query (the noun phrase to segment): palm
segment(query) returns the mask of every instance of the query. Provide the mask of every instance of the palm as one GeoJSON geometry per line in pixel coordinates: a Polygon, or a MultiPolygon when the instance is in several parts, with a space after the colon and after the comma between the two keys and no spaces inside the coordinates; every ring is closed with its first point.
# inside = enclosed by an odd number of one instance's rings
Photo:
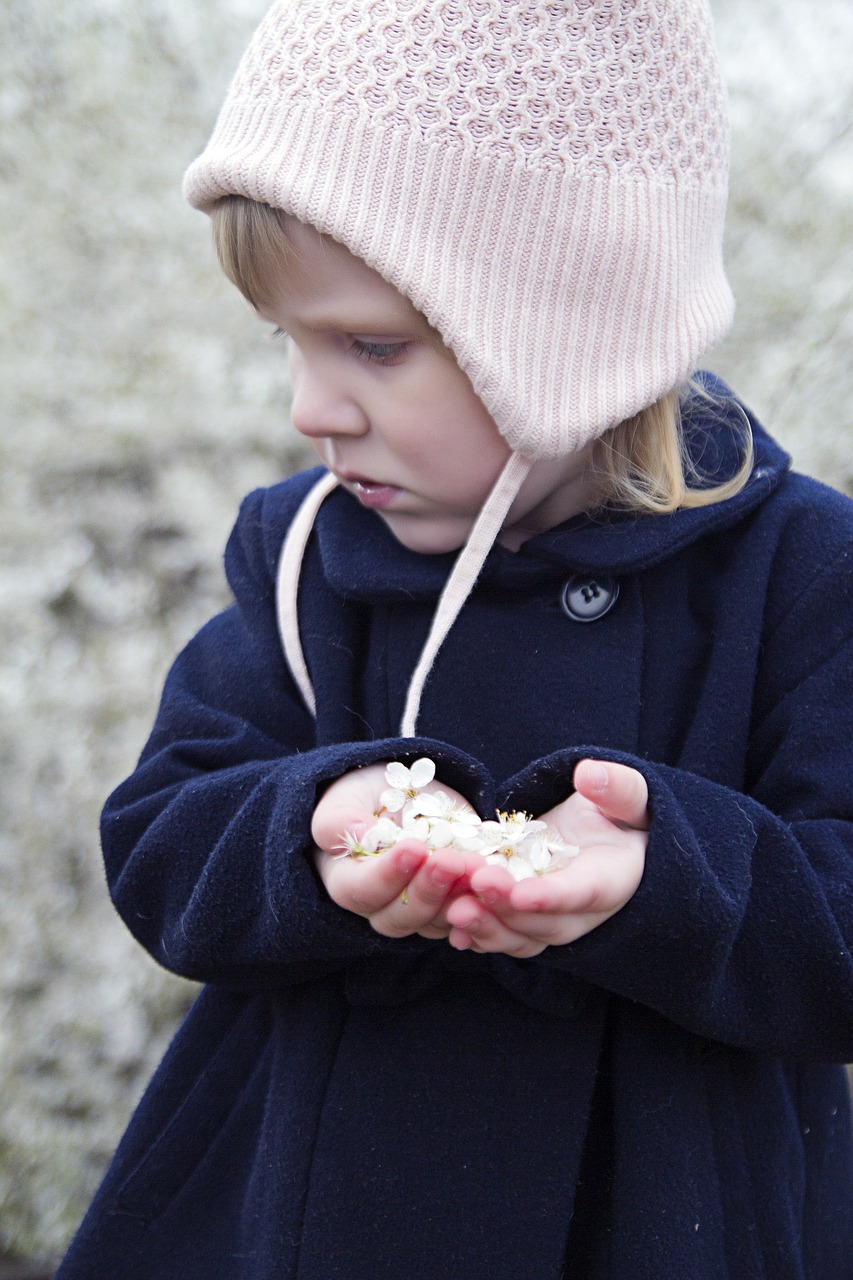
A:
{"type": "Polygon", "coordinates": [[[640,837],[640,844],[645,845],[641,832],[634,831],[606,816],[597,805],[578,792],[574,792],[563,802],[541,815],[541,820],[554,830],[568,843],[577,845],[582,852],[596,850],[617,853],[624,850],[633,843],[631,837],[640,837]]]}

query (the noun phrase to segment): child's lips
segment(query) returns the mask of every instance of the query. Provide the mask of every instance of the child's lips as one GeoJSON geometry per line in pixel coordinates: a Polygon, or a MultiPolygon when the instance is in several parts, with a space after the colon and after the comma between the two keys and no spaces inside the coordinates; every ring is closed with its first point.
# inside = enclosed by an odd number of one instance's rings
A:
{"type": "Polygon", "coordinates": [[[364,476],[344,474],[339,477],[349,485],[360,503],[364,506],[373,509],[381,509],[389,506],[402,491],[399,487],[387,484],[364,476]]]}

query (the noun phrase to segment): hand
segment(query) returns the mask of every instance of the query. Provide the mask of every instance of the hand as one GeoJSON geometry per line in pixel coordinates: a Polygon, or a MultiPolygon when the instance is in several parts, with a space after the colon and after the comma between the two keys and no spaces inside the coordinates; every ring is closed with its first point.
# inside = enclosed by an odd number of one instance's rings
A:
{"type": "MultiPolygon", "coordinates": [[[[448,848],[430,853],[424,843],[408,839],[386,853],[366,858],[335,857],[343,831],[360,835],[372,825],[381,806],[380,795],[387,787],[384,764],[377,764],[344,775],[329,787],[316,807],[312,821],[312,834],[316,843],[315,864],[330,898],[344,908],[367,919],[378,933],[392,938],[417,934],[429,938],[446,938],[452,929],[446,917],[446,906],[456,893],[468,888],[469,872],[482,864],[479,855],[462,854],[448,848]]],[[[461,795],[435,781],[422,790],[426,792],[443,791],[462,807],[471,808],[461,795]]]]}
{"type": "Polygon", "coordinates": [[[579,845],[581,852],[565,869],[517,882],[501,866],[482,865],[470,874],[470,892],[459,893],[447,908],[447,919],[452,926],[448,942],[457,949],[503,953],[519,958],[531,958],[550,946],[576,941],[619,911],[637,891],[643,874],[649,824],[647,784],[638,771],[617,763],[582,760],[576,767],[573,780],[575,791],[565,801],[540,817],[571,843],[579,845]]]}

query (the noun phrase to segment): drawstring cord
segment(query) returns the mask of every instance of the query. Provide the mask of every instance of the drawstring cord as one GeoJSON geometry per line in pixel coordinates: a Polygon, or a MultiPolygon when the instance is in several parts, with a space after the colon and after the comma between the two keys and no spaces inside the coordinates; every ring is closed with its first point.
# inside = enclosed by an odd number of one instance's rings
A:
{"type": "MultiPolygon", "coordinates": [[[[402,737],[414,737],[424,687],[439,650],[470,594],[511,507],[533,462],[514,452],[508,460],[480,512],[465,544],[455,562],[440,596],[428,636],[410,680],[400,731],[402,737]]],[[[316,701],[299,634],[297,600],[300,572],[306,546],[321,504],[339,483],[329,472],[313,486],[304,499],[285,538],[277,573],[277,607],[279,631],[286,659],[298,688],[311,714],[316,716],[316,701]]]]}
{"type": "Polygon", "coordinates": [[[299,634],[297,602],[299,580],[305,549],[320,507],[325,499],[339,483],[334,475],[327,473],[311,488],[300,506],[284,540],[278,567],[276,592],[278,628],[286,660],[308,710],[316,719],[316,701],[299,634]]]}
{"type": "Polygon", "coordinates": [[[438,651],[472,590],[516,496],[533,463],[513,452],[478,516],[466,543],[456,560],[438,602],[429,634],[411,678],[401,724],[401,737],[414,736],[424,686],[438,651]]]}

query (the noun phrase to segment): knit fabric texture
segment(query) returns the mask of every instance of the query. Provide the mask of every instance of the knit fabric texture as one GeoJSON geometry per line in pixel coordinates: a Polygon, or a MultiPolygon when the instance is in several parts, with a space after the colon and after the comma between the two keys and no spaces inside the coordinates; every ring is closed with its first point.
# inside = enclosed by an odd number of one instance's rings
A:
{"type": "Polygon", "coordinates": [[[185,175],[185,193],[193,205],[206,210],[223,195],[239,194],[285,210],[339,241],[404,293],[442,335],[510,445],[529,458],[564,456],[650,403],[679,383],[730,323],[733,305],[723,268],[721,247],[727,188],[728,126],[706,0],[278,0],[261,24],[241,62],[208,146],[185,175]]]}

